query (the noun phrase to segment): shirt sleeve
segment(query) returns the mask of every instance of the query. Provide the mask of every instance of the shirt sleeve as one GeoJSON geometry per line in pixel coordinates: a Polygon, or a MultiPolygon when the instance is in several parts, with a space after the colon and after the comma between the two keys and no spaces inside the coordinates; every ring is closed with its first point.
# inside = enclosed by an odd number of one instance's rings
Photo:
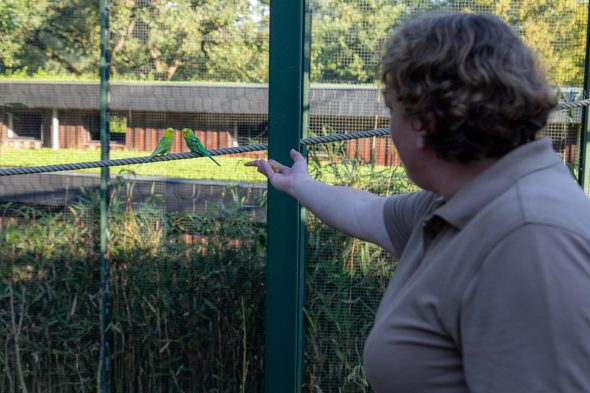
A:
{"type": "Polygon", "coordinates": [[[532,392],[590,392],[590,242],[567,230],[546,225],[526,225],[517,229],[495,245],[488,254],[464,293],[460,327],[461,346],[465,373],[470,393],[532,392]]]}
{"type": "Polygon", "coordinates": [[[393,246],[395,256],[400,257],[416,225],[421,225],[425,217],[433,211],[435,203],[440,199],[437,195],[427,191],[421,191],[413,193],[391,195],[386,201],[383,212],[385,225],[387,232],[393,246]]]}

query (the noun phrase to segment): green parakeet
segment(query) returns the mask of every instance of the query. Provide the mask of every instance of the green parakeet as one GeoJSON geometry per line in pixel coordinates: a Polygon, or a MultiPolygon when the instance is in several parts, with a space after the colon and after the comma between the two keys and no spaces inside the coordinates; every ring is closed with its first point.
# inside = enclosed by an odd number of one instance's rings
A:
{"type": "Polygon", "coordinates": [[[186,144],[190,151],[194,153],[202,156],[206,156],[216,163],[219,167],[220,165],[210,154],[201,143],[198,137],[196,137],[191,129],[185,128],[182,130],[182,134],[185,140],[186,144]]]}
{"type": "Polygon", "coordinates": [[[154,157],[159,156],[166,155],[169,151],[172,146],[174,137],[174,129],[168,127],[164,132],[163,136],[154,150],[144,163],[146,163],[152,160],[154,157]]]}

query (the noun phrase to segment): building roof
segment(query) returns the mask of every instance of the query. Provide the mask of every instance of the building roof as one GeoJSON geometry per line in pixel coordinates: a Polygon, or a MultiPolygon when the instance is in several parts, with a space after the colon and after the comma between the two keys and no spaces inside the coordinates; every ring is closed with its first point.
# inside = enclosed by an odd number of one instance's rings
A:
{"type": "MultiPolygon", "coordinates": [[[[162,112],[264,114],[268,112],[267,84],[190,83],[177,82],[161,83],[142,83],[110,82],[110,110],[124,110],[162,112]]],[[[84,109],[99,109],[99,82],[52,82],[30,81],[0,81],[0,104],[16,102],[22,103],[31,108],[84,109]]],[[[388,113],[382,103],[377,101],[378,86],[318,85],[310,88],[310,109],[312,114],[331,116],[387,116],[388,113]]]]}
{"type": "MultiPolygon", "coordinates": [[[[266,114],[268,110],[268,89],[266,84],[210,83],[166,82],[159,83],[145,82],[130,82],[110,81],[110,109],[155,112],[205,113],[220,114],[266,114]]],[[[21,103],[30,108],[41,108],[99,110],[99,91],[100,87],[98,82],[56,82],[34,81],[0,81],[0,106],[7,103],[21,103]]],[[[318,85],[310,86],[310,114],[318,116],[353,117],[388,117],[389,113],[381,101],[379,87],[375,85],[318,85]]],[[[563,123],[580,122],[582,109],[575,109],[571,114],[567,111],[553,112],[550,122],[563,123]]],[[[568,88],[567,92],[579,90],[568,88]]]]}

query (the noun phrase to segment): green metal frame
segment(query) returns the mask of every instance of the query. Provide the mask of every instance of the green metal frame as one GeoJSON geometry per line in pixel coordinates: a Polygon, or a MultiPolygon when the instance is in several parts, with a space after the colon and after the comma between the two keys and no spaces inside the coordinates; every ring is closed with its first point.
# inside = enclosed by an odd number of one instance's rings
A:
{"type": "MultiPolygon", "coordinates": [[[[302,208],[296,200],[275,190],[269,183],[267,217],[268,226],[267,261],[265,383],[265,392],[301,392],[303,368],[304,231],[302,208]]],[[[308,104],[310,45],[310,19],[308,0],[272,2],[270,12],[269,107],[268,111],[269,127],[269,157],[287,164],[291,164],[290,149],[300,149],[300,139],[305,137],[308,127],[308,104]]]]}
{"type": "MultiPolygon", "coordinates": [[[[580,133],[579,158],[579,163],[578,180],[584,191],[587,195],[590,191],[590,157],[587,153],[590,148],[590,120],[589,107],[585,106],[583,109],[582,121],[580,133]]],[[[590,2],[588,8],[588,14],[585,58],[584,63],[584,79],[583,98],[589,98],[590,90],[590,2]]]]}
{"type": "MultiPolygon", "coordinates": [[[[109,167],[102,167],[100,179],[100,273],[101,280],[100,297],[100,329],[101,347],[98,372],[98,392],[107,393],[111,392],[111,339],[108,329],[111,319],[110,268],[107,251],[108,240],[109,181],[110,175],[109,167]]],[[[109,41],[109,15],[108,0],[100,0],[100,25],[101,29],[100,40],[100,94],[99,98],[100,110],[100,124],[101,160],[108,160],[110,155],[110,137],[109,120],[110,116],[109,101],[110,60],[109,41]]]]}

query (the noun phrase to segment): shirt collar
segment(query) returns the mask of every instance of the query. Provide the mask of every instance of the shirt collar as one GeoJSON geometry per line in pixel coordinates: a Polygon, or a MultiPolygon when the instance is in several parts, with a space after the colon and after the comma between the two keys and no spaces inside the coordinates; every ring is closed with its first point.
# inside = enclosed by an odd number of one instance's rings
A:
{"type": "Polygon", "coordinates": [[[478,176],[471,182],[458,191],[451,199],[435,210],[433,214],[440,217],[458,229],[462,229],[486,205],[513,185],[520,179],[533,172],[562,163],[552,147],[550,138],[545,137],[520,146],[502,157],[478,176]]]}

